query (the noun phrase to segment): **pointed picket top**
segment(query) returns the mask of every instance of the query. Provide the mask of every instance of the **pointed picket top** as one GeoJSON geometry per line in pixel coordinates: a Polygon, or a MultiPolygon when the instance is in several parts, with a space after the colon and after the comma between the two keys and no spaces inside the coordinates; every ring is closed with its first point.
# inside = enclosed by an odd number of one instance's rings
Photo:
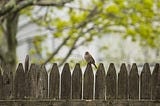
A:
{"type": "Polygon", "coordinates": [[[124,63],[123,62],[120,68],[120,70],[118,74],[119,74],[126,73],[124,74],[128,73],[127,70],[126,64],[124,63]]]}
{"type": "Polygon", "coordinates": [[[19,63],[18,67],[17,68],[15,76],[16,75],[22,73],[24,73],[24,69],[22,63],[19,63]]]}
{"type": "Polygon", "coordinates": [[[29,70],[29,55],[26,55],[24,67],[25,67],[25,72],[26,74],[29,70]]]}
{"type": "Polygon", "coordinates": [[[95,99],[105,99],[105,69],[103,64],[101,63],[100,63],[96,73],[95,84],[95,99]]]}
{"type": "Polygon", "coordinates": [[[125,64],[124,62],[121,66],[120,70],[118,74],[118,98],[121,99],[127,99],[128,97],[128,72],[125,64]]]}
{"type": "Polygon", "coordinates": [[[0,65],[0,99],[4,98],[3,97],[3,80],[2,71],[2,67],[0,65]]]}
{"type": "Polygon", "coordinates": [[[71,99],[71,75],[70,68],[68,63],[66,63],[63,68],[61,76],[61,99],[71,99]]]}
{"type": "Polygon", "coordinates": [[[43,65],[42,64],[41,69],[39,73],[38,82],[37,93],[37,97],[40,98],[48,98],[48,74],[45,66],[43,65]]]}
{"type": "Polygon", "coordinates": [[[148,63],[145,63],[142,70],[140,77],[140,81],[141,87],[140,85],[141,89],[140,87],[141,92],[140,97],[142,99],[151,99],[151,75],[150,68],[148,63]]]}
{"type": "Polygon", "coordinates": [[[86,99],[93,99],[93,91],[94,87],[93,89],[94,85],[94,76],[91,64],[88,63],[84,73],[84,77],[83,90],[83,98],[86,99]]]}
{"type": "Polygon", "coordinates": [[[17,99],[23,99],[25,95],[25,82],[24,84],[25,78],[25,74],[24,69],[22,63],[19,63],[15,76],[14,83],[14,98],[17,99]]]}
{"type": "Polygon", "coordinates": [[[156,64],[153,71],[152,76],[152,98],[153,100],[157,100],[160,99],[160,67],[159,63],[156,63],[156,64]]]}
{"type": "Polygon", "coordinates": [[[129,98],[132,99],[139,99],[139,80],[138,69],[136,63],[133,63],[131,70],[129,74],[129,98]]]}
{"type": "Polygon", "coordinates": [[[60,75],[57,63],[54,63],[51,70],[49,80],[49,98],[55,99],[59,99],[59,93],[60,85],[59,87],[60,83],[60,75]]]}
{"type": "Polygon", "coordinates": [[[106,98],[109,99],[115,99],[117,95],[117,89],[116,91],[117,87],[116,89],[117,85],[116,87],[117,83],[116,85],[117,78],[116,71],[115,67],[113,63],[112,62],[109,66],[106,77],[106,98]]]}
{"type": "Polygon", "coordinates": [[[31,98],[36,98],[37,96],[37,91],[38,79],[40,68],[40,66],[33,63],[32,63],[29,70],[26,74],[27,76],[25,80],[26,82],[25,81],[26,85],[25,83],[26,87],[26,95],[28,99],[28,97],[31,98]]]}
{"type": "Polygon", "coordinates": [[[82,71],[80,67],[80,65],[78,62],[75,66],[75,67],[72,74],[72,99],[81,99],[82,97],[82,71]]]}
{"type": "Polygon", "coordinates": [[[28,72],[31,73],[31,72],[35,72],[36,68],[36,67],[35,63],[32,63],[28,72]]]}

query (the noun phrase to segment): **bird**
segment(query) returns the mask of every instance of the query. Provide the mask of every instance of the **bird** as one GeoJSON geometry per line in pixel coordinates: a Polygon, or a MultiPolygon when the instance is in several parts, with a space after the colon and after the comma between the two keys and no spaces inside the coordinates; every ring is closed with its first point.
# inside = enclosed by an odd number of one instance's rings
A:
{"type": "Polygon", "coordinates": [[[86,51],[84,55],[84,59],[86,60],[88,64],[93,64],[97,70],[97,67],[95,63],[95,61],[91,54],[87,51],[86,51]]]}

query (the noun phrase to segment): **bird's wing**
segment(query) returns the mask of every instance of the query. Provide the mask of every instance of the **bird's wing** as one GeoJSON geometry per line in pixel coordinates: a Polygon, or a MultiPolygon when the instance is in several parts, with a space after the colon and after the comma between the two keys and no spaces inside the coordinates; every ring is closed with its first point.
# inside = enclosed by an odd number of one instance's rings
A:
{"type": "Polygon", "coordinates": [[[90,55],[91,57],[90,58],[90,62],[94,64],[95,62],[94,58],[90,55]]]}

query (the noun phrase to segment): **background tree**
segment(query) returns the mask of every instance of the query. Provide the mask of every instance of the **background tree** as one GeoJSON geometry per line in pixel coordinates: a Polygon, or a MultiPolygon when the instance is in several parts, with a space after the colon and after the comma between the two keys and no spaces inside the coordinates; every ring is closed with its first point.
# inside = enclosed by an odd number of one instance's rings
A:
{"type": "Polygon", "coordinates": [[[27,0],[23,1],[17,0],[10,0],[8,1],[2,0],[3,3],[0,6],[0,23],[1,21],[0,36],[1,39],[0,44],[0,59],[2,62],[10,64],[14,69],[16,62],[16,55],[17,41],[16,35],[20,28],[18,28],[19,17],[24,16],[24,15],[30,18],[30,23],[33,23],[42,28],[51,32],[53,36],[56,40],[61,40],[61,43],[56,47],[54,51],[50,53],[46,52],[46,56],[42,56],[43,47],[39,45],[45,40],[47,35],[45,34],[35,36],[31,41],[34,47],[31,53],[35,54],[40,56],[42,61],[39,62],[42,64],[46,64],[52,61],[60,61],[59,65],[62,65],[68,58],[72,54],[73,50],[77,48],[81,45],[83,45],[94,39],[94,37],[101,37],[106,34],[118,34],[126,38],[131,35],[133,41],[139,41],[140,45],[145,46],[149,46],[157,48],[160,44],[156,42],[160,39],[159,37],[160,29],[159,23],[160,13],[158,12],[160,9],[160,1],[158,0],[105,0],[65,0],[59,0],[55,1],[49,0],[27,0]],[[63,47],[69,48],[64,57],[60,59],[56,58],[56,56],[63,47]],[[56,14],[63,14],[64,17],[59,16],[56,14]]]}

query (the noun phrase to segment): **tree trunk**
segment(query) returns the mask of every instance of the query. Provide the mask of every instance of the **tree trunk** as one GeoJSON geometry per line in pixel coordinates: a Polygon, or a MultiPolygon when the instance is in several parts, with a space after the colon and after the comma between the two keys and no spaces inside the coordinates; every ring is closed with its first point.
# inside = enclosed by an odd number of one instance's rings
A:
{"type": "Polygon", "coordinates": [[[5,63],[9,65],[11,68],[13,73],[14,71],[15,73],[16,63],[16,55],[17,41],[16,37],[17,31],[18,22],[19,14],[17,13],[10,13],[7,17],[5,27],[6,25],[6,34],[7,44],[8,50],[5,57],[5,63]]]}

